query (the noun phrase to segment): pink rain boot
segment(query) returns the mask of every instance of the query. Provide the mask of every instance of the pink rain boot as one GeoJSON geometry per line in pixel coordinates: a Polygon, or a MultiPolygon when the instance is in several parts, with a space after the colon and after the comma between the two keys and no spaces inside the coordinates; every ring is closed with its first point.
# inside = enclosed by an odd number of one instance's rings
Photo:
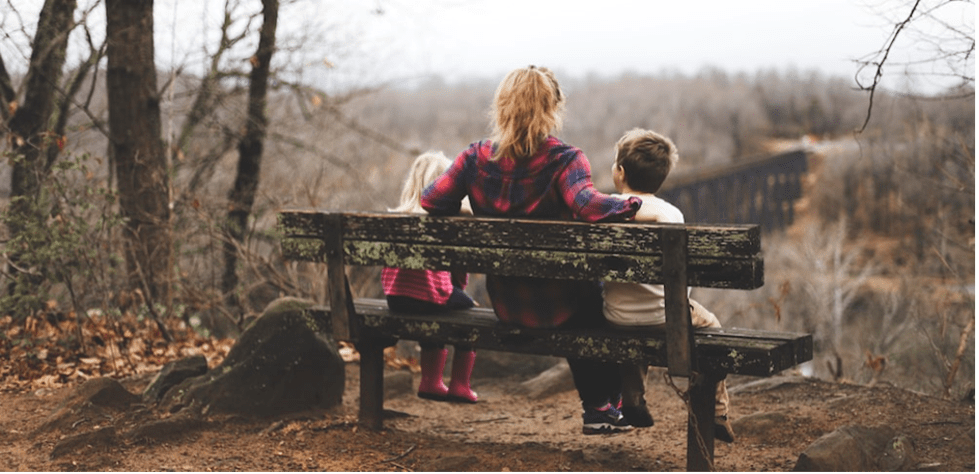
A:
{"type": "Polygon", "coordinates": [[[421,354],[421,370],[422,376],[417,395],[418,397],[426,399],[442,401],[446,400],[448,389],[444,383],[442,378],[448,350],[443,348],[441,349],[422,349],[421,354]]]}
{"type": "Polygon", "coordinates": [[[474,365],[475,355],[475,351],[462,351],[456,350],[453,358],[451,379],[447,399],[452,402],[471,403],[476,403],[478,399],[477,393],[472,390],[470,386],[470,378],[474,365]]]}

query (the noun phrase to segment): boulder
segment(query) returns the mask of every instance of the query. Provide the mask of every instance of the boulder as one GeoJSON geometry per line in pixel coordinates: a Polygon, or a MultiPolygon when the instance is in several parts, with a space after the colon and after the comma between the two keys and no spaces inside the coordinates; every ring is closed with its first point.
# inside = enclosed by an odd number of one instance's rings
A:
{"type": "Polygon", "coordinates": [[[825,472],[852,471],[909,471],[913,466],[913,445],[908,438],[895,432],[892,428],[885,426],[871,428],[867,427],[848,425],[840,428],[819,438],[800,455],[793,471],[825,472]]]}
{"type": "Polygon", "coordinates": [[[530,399],[537,400],[545,398],[555,394],[576,389],[575,388],[569,365],[566,360],[561,360],[548,369],[542,372],[537,376],[520,384],[521,389],[530,399]]]}
{"type": "Polygon", "coordinates": [[[97,423],[92,420],[112,419],[119,413],[124,412],[140,401],[140,397],[125,389],[121,383],[111,378],[100,377],[88,380],[73,389],[46,420],[34,431],[34,435],[51,431],[59,431],[64,434],[87,430],[97,423]]]}
{"type": "Polygon", "coordinates": [[[61,407],[75,406],[87,403],[103,407],[121,410],[128,408],[131,404],[139,402],[139,397],[125,389],[119,381],[105,377],[89,379],[79,386],[61,403],[61,407]]]}
{"type": "Polygon", "coordinates": [[[312,306],[312,302],[295,298],[281,298],[272,302],[238,339],[223,362],[203,375],[187,379],[169,389],[161,402],[172,412],[187,407],[195,407],[205,413],[223,413],[259,416],[274,416],[311,410],[326,409],[340,404],[345,382],[345,368],[336,343],[325,324],[310,317],[305,311],[312,306]]]}
{"type": "Polygon", "coordinates": [[[153,379],[143,392],[143,399],[149,402],[158,402],[169,389],[189,378],[199,376],[208,372],[208,366],[206,358],[202,355],[196,355],[167,363],[153,379]]]}
{"type": "MultiPolygon", "coordinates": [[[[556,357],[485,350],[477,349],[472,378],[505,378],[515,376],[527,377],[534,376],[552,367],[564,359],[556,357]]],[[[452,355],[450,351],[449,362],[452,355]]]]}

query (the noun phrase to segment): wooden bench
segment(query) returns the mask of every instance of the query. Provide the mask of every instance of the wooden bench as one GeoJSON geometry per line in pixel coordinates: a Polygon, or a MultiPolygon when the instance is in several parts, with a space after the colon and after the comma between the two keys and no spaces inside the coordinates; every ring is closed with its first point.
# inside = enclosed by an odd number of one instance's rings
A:
{"type": "MultiPolygon", "coordinates": [[[[705,470],[713,467],[715,384],[731,373],[767,377],[813,358],[812,335],[741,329],[692,329],[687,301],[687,286],[753,290],[764,285],[759,226],[750,225],[614,224],[591,224],[579,222],[297,210],[281,212],[279,220],[284,258],[327,263],[330,307],[320,309],[317,317],[330,317],[335,339],[353,341],[361,356],[360,423],[379,430],[383,421],[383,349],[400,339],[470,345],[478,349],[623,362],[638,362],[668,368],[669,375],[688,378],[688,470],[705,470]],[[663,284],[665,288],[667,323],[664,330],[578,330],[521,328],[499,322],[491,309],[482,308],[423,316],[391,313],[383,300],[353,299],[344,269],[347,264],[461,271],[474,273],[569,279],[663,284]]],[[[723,315],[724,308],[712,308],[723,315]]]]}

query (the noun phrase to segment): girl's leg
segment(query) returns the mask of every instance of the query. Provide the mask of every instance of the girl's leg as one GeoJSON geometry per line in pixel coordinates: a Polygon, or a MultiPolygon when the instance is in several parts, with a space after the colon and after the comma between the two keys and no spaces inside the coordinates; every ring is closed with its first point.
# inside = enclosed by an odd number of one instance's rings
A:
{"type": "Polygon", "coordinates": [[[452,371],[450,384],[448,390],[448,401],[467,403],[476,403],[478,400],[478,394],[471,389],[470,380],[474,364],[475,357],[475,353],[472,348],[456,346],[452,364],[452,371]]]}
{"type": "Polygon", "coordinates": [[[447,349],[436,345],[426,344],[422,344],[421,355],[421,371],[422,375],[417,395],[421,398],[436,400],[445,400],[448,393],[448,387],[444,384],[443,377],[443,373],[447,355],[447,349]]]}

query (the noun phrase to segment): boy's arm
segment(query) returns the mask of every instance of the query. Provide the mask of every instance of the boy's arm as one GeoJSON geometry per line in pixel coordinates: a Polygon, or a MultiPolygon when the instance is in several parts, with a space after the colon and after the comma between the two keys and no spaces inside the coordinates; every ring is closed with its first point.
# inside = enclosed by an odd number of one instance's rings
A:
{"type": "Polygon", "coordinates": [[[683,223],[684,219],[681,211],[670,203],[655,196],[643,196],[643,203],[636,215],[635,220],[637,222],[683,223]]]}

